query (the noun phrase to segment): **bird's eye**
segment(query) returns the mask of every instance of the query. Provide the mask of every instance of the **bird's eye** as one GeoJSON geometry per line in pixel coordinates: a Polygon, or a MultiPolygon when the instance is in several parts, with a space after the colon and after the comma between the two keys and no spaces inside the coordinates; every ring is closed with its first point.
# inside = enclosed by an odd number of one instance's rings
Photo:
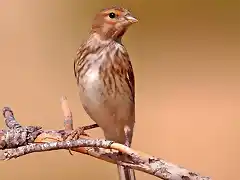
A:
{"type": "Polygon", "coordinates": [[[110,19],[111,18],[112,19],[116,17],[116,14],[112,12],[109,14],[110,19]]]}

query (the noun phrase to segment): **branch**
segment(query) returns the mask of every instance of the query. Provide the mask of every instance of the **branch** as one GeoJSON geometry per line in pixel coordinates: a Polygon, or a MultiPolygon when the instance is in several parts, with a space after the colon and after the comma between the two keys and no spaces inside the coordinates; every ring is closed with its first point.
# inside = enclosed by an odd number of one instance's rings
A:
{"type": "MultiPolygon", "coordinates": [[[[144,172],[166,180],[212,180],[208,177],[205,177],[184,168],[161,159],[127,147],[121,144],[115,143],[115,142],[102,139],[94,139],[83,133],[78,136],[76,140],[68,140],[68,136],[78,131],[73,130],[73,121],[72,114],[68,105],[66,97],[62,97],[61,102],[64,118],[64,130],[44,130],[39,126],[28,126],[24,127],[17,122],[11,109],[7,107],[3,108],[3,114],[5,121],[5,123],[8,128],[7,130],[0,130],[0,160],[8,160],[32,153],[37,152],[49,151],[63,149],[70,149],[76,152],[84,154],[112,163],[130,167],[130,168],[144,172]],[[120,151],[124,155],[119,155],[120,151]]],[[[79,129],[83,130],[87,130],[98,127],[97,123],[89,126],[84,126],[79,129]]]]}

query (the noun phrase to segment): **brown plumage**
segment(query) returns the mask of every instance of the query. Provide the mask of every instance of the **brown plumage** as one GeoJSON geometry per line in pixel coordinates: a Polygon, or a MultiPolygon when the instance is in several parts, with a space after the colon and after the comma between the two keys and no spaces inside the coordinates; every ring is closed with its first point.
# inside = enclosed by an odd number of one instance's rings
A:
{"type": "MultiPolygon", "coordinates": [[[[114,7],[102,10],[94,18],[89,38],[81,45],[77,53],[77,57],[74,62],[74,71],[79,89],[79,93],[82,104],[85,110],[91,118],[93,120],[102,128],[106,139],[130,146],[132,141],[133,132],[135,121],[135,101],[134,76],[132,67],[127,50],[126,50],[121,41],[124,34],[130,25],[138,21],[126,9],[114,7]]],[[[120,180],[135,180],[134,170],[125,167],[119,166],[120,180]]]]}

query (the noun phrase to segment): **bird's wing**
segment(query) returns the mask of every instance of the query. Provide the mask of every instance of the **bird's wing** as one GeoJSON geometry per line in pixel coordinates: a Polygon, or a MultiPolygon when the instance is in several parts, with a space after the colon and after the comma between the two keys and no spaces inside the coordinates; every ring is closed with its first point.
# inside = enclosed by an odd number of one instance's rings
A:
{"type": "Polygon", "coordinates": [[[129,61],[129,66],[127,67],[129,67],[127,71],[126,77],[126,81],[128,85],[130,90],[131,90],[132,98],[134,99],[132,99],[135,103],[135,79],[132,66],[131,61],[129,61]]]}

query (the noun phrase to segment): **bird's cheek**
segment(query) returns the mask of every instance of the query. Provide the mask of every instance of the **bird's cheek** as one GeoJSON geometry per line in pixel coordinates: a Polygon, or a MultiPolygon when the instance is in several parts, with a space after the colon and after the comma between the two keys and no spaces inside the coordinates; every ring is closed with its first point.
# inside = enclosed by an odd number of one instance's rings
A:
{"type": "Polygon", "coordinates": [[[115,25],[115,29],[120,29],[121,25],[121,23],[116,23],[115,25]]]}
{"type": "Polygon", "coordinates": [[[106,33],[110,31],[108,30],[110,30],[112,25],[107,23],[104,23],[103,27],[102,28],[103,33],[106,33]]]}

